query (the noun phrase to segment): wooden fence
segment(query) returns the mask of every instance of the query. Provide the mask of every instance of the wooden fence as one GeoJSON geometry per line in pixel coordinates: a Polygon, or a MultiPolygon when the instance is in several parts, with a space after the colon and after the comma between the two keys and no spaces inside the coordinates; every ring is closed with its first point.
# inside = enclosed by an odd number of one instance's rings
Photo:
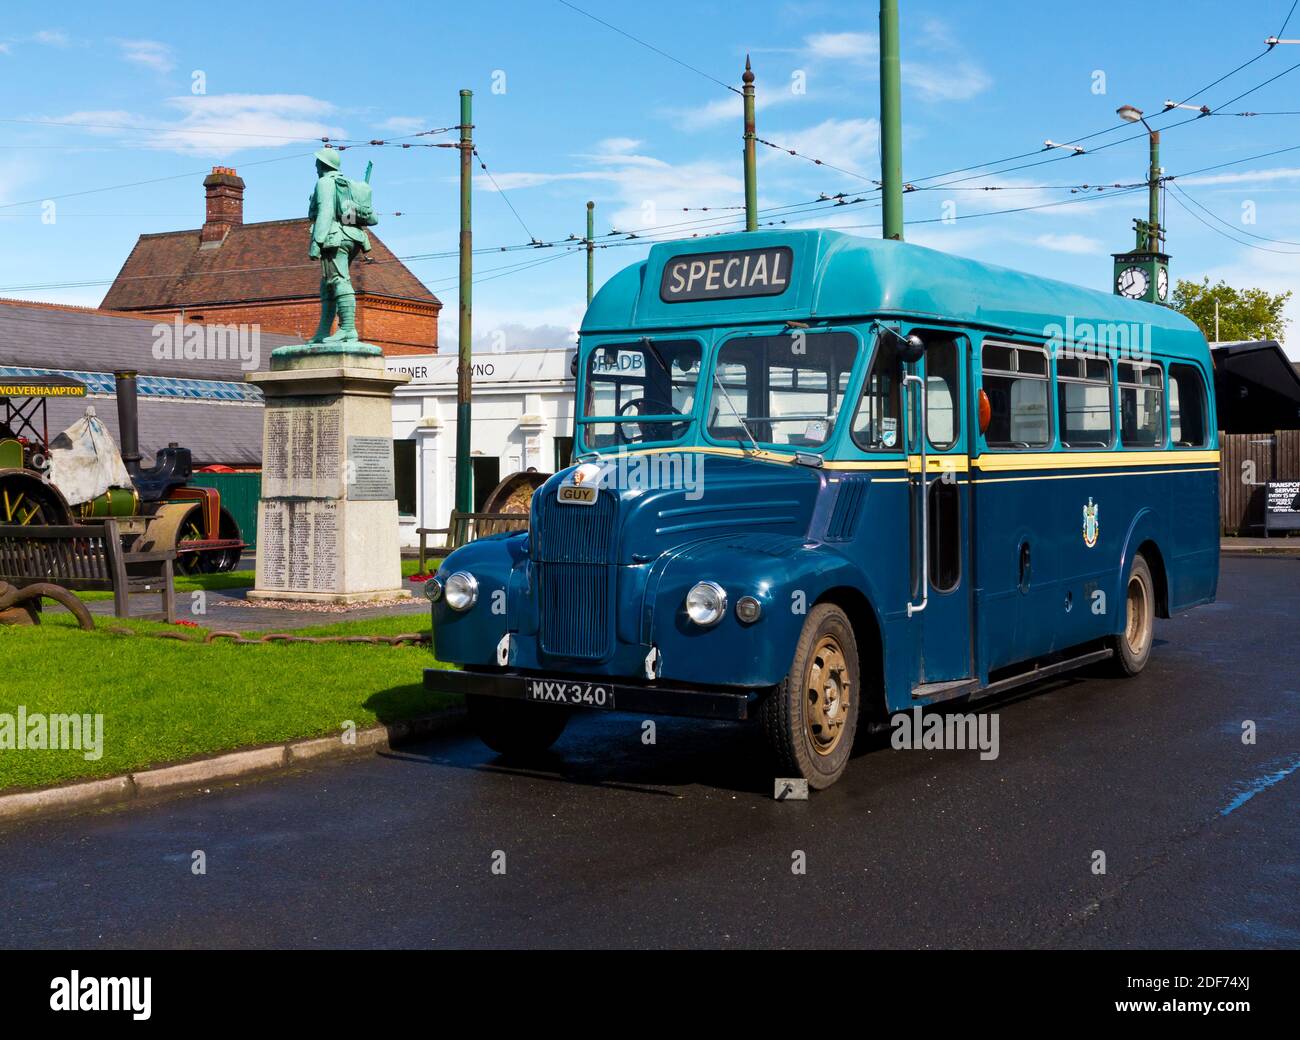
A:
{"type": "Polygon", "coordinates": [[[1268,481],[1300,480],[1300,430],[1284,430],[1269,434],[1220,434],[1221,451],[1220,510],[1221,530],[1225,535],[1262,536],[1265,486],[1268,481]]]}

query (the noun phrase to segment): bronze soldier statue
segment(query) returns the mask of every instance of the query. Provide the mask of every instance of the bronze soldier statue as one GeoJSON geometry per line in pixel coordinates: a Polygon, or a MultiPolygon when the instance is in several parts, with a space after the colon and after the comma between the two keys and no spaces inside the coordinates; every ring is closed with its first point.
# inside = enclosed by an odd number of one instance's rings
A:
{"type": "Polygon", "coordinates": [[[349,265],[359,251],[370,252],[371,244],[364,226],[346,219],[347,214],[340,212],[338,181],[345,180],[340,172],[341,156],[337,150],[327,147],[316,152],[314,157],[318,179],[309,204],[308,215],[312,222],[312,235],[309,256],[321,260],[320,298],[321,302],[320,322],[310,342],[336,343],[357,341],[355,292],[351,283],[349,265]],[[338,331],[329,334],[336,314],[339,320],[338,331]]]}

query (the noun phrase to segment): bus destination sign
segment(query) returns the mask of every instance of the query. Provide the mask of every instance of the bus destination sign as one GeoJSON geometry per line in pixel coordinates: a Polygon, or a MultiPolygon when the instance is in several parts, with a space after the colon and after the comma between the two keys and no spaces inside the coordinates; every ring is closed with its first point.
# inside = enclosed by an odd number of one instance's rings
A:
{"type": "Polygon", "coordinates": [[[660,290],[661,300],[668,303],[689,302],[779,295],[789,288],[793,257],[792,249],[786,245],[777,247],[682,255],[670,258],[664,267],[660,290]]]}

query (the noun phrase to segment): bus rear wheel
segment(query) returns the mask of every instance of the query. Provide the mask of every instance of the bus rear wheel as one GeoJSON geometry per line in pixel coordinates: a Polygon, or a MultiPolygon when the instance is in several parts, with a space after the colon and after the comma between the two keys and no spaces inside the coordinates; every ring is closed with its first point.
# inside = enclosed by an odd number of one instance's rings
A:
{"type": "Polygon", "coordinates": [[[472,694],[466,696],[466,707],[469,720],[480,740],[490,748],[503,756],[520,757],[541,753],[551,747],[566,728],[570,713],[566,708],[490,696],[472,694]]]}
{"type": "Polygon", "coordinates": [[[1114,662],[1115,670],[1120,676],[1130,677],[1139,674],[1145,667],[1149,658],[1153,641],[1155,602],[1154,585],[1149,567],[1144,557],[1139,554],[1135,558],[1126,584],[1124,630],[1117,636],[1111,638],[1115,653],[1114,662]]]}
{"type": "Polygon", "coordinates": [[[760,706],[758,718],[781,775],[807,779],[811,789],[825,789],[838,780],[846,768],[854,743],[860,707],[860,671],[856,644],[849,618],[834,604],[819,604],[809,613],[799,639],[791,669],[783,682],[760,706]]]}

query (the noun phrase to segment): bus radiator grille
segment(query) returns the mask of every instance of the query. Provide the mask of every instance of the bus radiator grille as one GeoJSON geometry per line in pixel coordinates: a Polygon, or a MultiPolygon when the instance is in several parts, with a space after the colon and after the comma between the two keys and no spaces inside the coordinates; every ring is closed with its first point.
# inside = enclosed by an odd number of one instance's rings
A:
{"type": "Polygon", "coordinates": [[[606,656],[612,627],[610,615],[614,557],[617,496],[603,490],[593,506],[561,505],[549,496],[539,504],[532,546],[533,555],[538,564],[541,605],[540,643],[545,654],[572,658],[597,659],[606,656]]]}
{"type": "Polygon", "coordinates": [[[605,656],[610,630],[608,614],[610,566],[601,564],[545,564],[540,581],[542,598],[541,647],[547,654],[573,658],[598,659],[605,656]]]}

